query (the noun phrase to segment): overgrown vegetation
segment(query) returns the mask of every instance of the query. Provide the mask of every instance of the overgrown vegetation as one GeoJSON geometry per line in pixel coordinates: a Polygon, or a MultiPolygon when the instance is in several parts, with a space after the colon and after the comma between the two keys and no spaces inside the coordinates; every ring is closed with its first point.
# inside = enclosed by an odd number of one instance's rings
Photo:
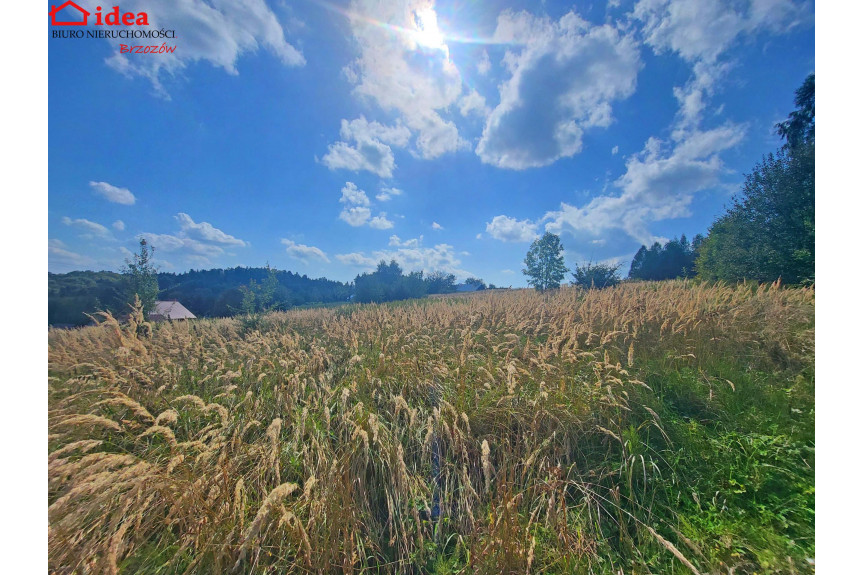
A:
{"type": "Polygon", "coordinates": [[[575,270],[572,274],[573,277],[572,284],[589,289],[601,289],[616,286],[620,281],[618,274],[621,264],[608,264],[587,262],[581,265],[577,265],[575,270]]]}
{"type": "Polygon", "coordinates": [[[231,319],[156,324],[148,338],[138,325],[120,325],[107,313],[99,326],[49,332],[49,571],[65,573],[320,573],[361,571],[381,573],[813,573],[814,529],[814,289],[693,284],[675,281],[621,285],[607,290],[487,291],[471,297],[270,313],[251,324],[231,319]]]}

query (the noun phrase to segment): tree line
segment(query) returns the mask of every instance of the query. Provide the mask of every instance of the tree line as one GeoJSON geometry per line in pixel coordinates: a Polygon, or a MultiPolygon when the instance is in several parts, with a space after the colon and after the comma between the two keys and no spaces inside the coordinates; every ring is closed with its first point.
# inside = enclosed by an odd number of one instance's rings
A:
{"type": "Polygon", "coordinates": [[[129,261],[123,273],[79,271],[62,274],[48,274],[48,289],[49,325],[85,326],[90,320],[83,314],[101,310],[110,311],[118,317],[128,313],[128,304],[137,292],[148,312],[156,299],[179,301],[198,317],[227,317],[250,311],[261,311],[265,309],[288,309],[299,306],[347,301],[354,289],[350,284],[321,278],[315,279],[296,273],[264,267],[238,267],[226,269],[192,270],[182,273],[158,272],[151,268],[149,272],[141,273],[141,259],[138,253],[130,264],[138,267],[138,272],[130,272],[129,261]]]}

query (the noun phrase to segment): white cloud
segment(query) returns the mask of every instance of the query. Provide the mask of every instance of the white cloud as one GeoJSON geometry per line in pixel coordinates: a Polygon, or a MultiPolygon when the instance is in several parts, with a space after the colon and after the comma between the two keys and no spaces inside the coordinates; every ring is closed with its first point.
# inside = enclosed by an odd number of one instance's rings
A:
{"type": "Polygon", "coordinates": [[[118,231],[124,231],[125,229],[125,223],[121,220],[116,220],[112,225],[113,228],[118,231]]]}
{"type": "Polygon", "coordinates": [[[74,220],[68,217],[63,217],[61,220],[63,224],[74,227],[82,231],[82,237],[89,239],[101,238],[105,239],[113,237],[110,231],[104,226],[95,222],[82,218],[74,220]]]}
{"type": "Polygon", "coordinates": [[[209,263],[212,258],[219,256],[225,253],[224,249],[219,246],[207,243],[187,237],[182,237],[177,235],[167,234],[144,233],[140,236],[147,240],[148,244],[152,246],[156,252],[163,252],[172,253],[189,258],[196,256],[199,263],[209,263]]]}
{"type": "Polygon", "coordinates": [[[352,182],[346,182],[345,186],[341,189],[342,194],[339,201],[345,205],[338,217],[353,227],[359,227],[366,224],[375,229],[389,229],[394,226],[393,222],[387,219],[386,212],[382,212],[373,218],[370,207],[370,201],[365,191],[361,190],[352,182]]]}
{"type": "Polygon", "coordinates": [[[410,139],[410,130],[401,124],[394,126],[386,126],[377,122],[368,122],[363,115],[352,121],[342,120],[340,136],[343,140],[330,145],[327,153],[321,160],[330,169],[347,169],[353,171],[367,170],[383,178],[392,177],[392,173],[396,166],[394,156],[390,145],[405,147],[410,139]]]}
{"type": "Polygon", "coordinates": [[[426,272],[437,271],[444,271],[462,277],[472,275],[460,268],[461,264],[458,254],[450,244],[438,244],[431,248],[423,247],[423,236],[404,240],[395,235],[391,235],[388,242],[389,249],[377,250],[369,254],[358,252],[337,255],[336,259],[343,263],[366,269],[374,269],[378,262],[396,260],[405,272],[422,270],[426,272]]]}
{"type": "Polygon", "coordinates": [[[431,224],[432,229],[437,230],[442,230],[444,229],[443,226],[442,226],[436,222],[432,222],[432,226],[431,224]]]}
{"type": "Polygon", "coordinates": [[[351,27],[360,55],[346,70],[346,76],[357,84],[353,90],[357,95],[368,98],[385,110],[397,112],[416,137],[415,146],[419,155],[424,158],[434,158],[470,145],[459,136],[456,125],[442,116],[462,95],[462,79],[445,46],[423,46],[410,31],[417,29],[417,14],[427,14],[434,6],[433,0],[396,0],[388,3],[375,0],[352,0],[349,14],[351,27]],[[379,26],[382,21],[388,26],[379,26]]]}
{"type": "Polygon", "coordinates": [[[48,248],[49,269],[64,269],[69,270],[92,266],[95,262],[92,258],[70,251],[64,243],[58,239],[49,239],[48,248]]]}
{"type": "Polygon", "coordinates": [[[434,271],[442,271],[464,277],[472,274],[460,268],[461,263],[453,247],[447,244],[438,244],[431,248],[421,247],[417,240],[408,240],[404,245],[395,249],[374,251],[369,257],[363,252],[336,255],[336,259],[343,263],[366,269],[373,269],[380,260],[388,261],[395,260],[406,272],[422,270],[427,273],[434,271]]]}
{"type": "Polygon", "coordinates": [[[712,63],[729,47],[739,35],[755,33],[762,30],[780,33],[809,20],[811,7],[810,2],[796,2],[792,0],[746,0],[732,4],[723,3],[712,0],[640,0],[633,9],[633,17],[642,22],[646,42],[658,53],[667,50],[675,51],[683,58],[691,62],[699,60],[712,63]]]}
{"type": "Polygon", "coordinates": [[[322,161],[329,169],[345,169],[356,172],[362,170],[370,171],[382,178],[390,178],[395,167],[394,156],[390,147],[377,141],[371,141],[353,146],[345,142],[337,142],[329,146],[327,154],[323,157],[322,161]]]}
{"type": "Polygon", "coordinates": [[[476,151],[482,161],[502,168],[517,169],[546,166],[562,158],[580,153],[585,129],[608,127],[612,121],[612,102],[634,94],[637,74],[641,66],[638,47],[634,39],[608,24],[595,27],[571,11],[556,22],[523,12],[517,14],[507,11],[498,17],[494,40],[519,47],[506,53],[503,64],[512,76],[500,86],[500,102],[489,116],[476,151]]]}
{"type": "Polygon", "coordinates": [[[381,212],[378,216],[374,217],[369,220],[369,226],[373,228],[382,230],[386,229],[390,229],[394,226],[393,222],[386,218],[386,212],[381,212]]]}
{"type": "Polygon", "coordinates": [[[477,70],[479,74],[484,76],[487,75],[491,68],[491,62],[487,50],[483,50],[481,53],[476,65],[477,70]]]}
{"type": "Polygon", "coordinates": [[[529,220],[520,220],[503,215],[498,215],[493,218],[491,222],[487,223],[486,230],[493,238],[503,241],[512,242],[524,242],[533,241],[537,236],[537,230],[538,224],[530,222],[529,220]]]}
{"type": "Polygon", "coordinates": [[[367,223],[371,217],[371,210],[365,207],[357,206],[356,207],[344,208],[339,215],[339,218],[354,227],[359,227],[367,223]]]}
{"type": "Polygon", "coordinates": [[[120,188],[112,185],[106,182],[89,181],[89,185],[94,191],[94,192],[111,202],[126,205],[133,205],[136,200],[135,196],[126,188],[120,188]]]}
{"type": "Polygon", "coordinates": [[[352,182],[347,182],[341,191],[342,195],[339,201],[346,204],[351,205],[365,206],[367,207],[371,204],[365,191],[361,190],[352,182]]]}
{"type": "Polygon", "coordinates": [[[390,236],[388,245],[392,247],[411,248],[416,248],[420,246],[423,240],[423,236],[421,234],[418,238],[414,238],[402,241],[399,236],[395,235],[390,236]]]}
{"type": "MultiPolygon", "coordinates": [[[[232,255],[225,250],[234,247],[246,247],[250,244],[245,241],[228,234],[206,222],[196,223],[188,214],[178,213],[174,218],[180,226],[180,230],[174,234],[144,233],[140,235],[155,249],[158,258],[163,253],[173,254],[187,264],[198,266],[212,265],[214,259],[226,255],[232,255]]],[[[162,264],[174,267],[171,262],[162,259],[162,264]]]]}
{"type": "Polygon", "coordinates": [[[375,196],[377,200],[382,201],[388,201],[394,196],[399,196],[403,194],[403,191],[397,188],[391,187],[381,187],[380,193],[375,196]]]}
{"type": "Polygon", "coordinates": [[[286,246],[286,252],[289,256],[306,264],[311,259],[319,260],[325,263],[329,263],[330,260],[322,250],[316,247],[302,244],[298,244],[288,239],[282,239],[281,243],[286,246]]]}
{"type": "Polygon", "coordinates": [[[344,264],[371,269],[377,265],[377,261],[364,255],[361,253],[350,253],[346,254],[338,254],[335,256],[337,260],[344,264]]]}
{"type": "Polygon", "coordinates": [[[739,38],[761,32],[782,33],[812,20],[812,5],[808,2],[796,2],[792,0],[744,0],[730,5],[712,0],[640,0],[633,8],[632,17],[641,22],[645,41],[658,54],[668,51],[674,52],[693,66],[693,77],[682,87],[674,87],[674,94],[680,105],[679,126],[686,129],[697,128],[704,110],[718,82],[730,69],[730,65],[718,60],[739,38]]]}
{"type": "Polygon", "coordinates": [[[184,213],[178,213],[174,218],[180,223],[181,229],[181,234],[190,237],[196,237],[201,240],[207,241],[219,244],[232,245],[243,247],[247,246],[246,242],[228,234],[216,228],[209,223],[205,222],[197,223],[188,215],[184,213]]]}
{"type": "Polygon", "coordinates": [[[625,172],[614,184],[623,191],[619,196],[604,195],[593,198],[588,204],[580,208],[562,202],[560,210],[548,212],[544,217],[546,231],[557,233],[565,232],[583,242],[621,240],[619,231],[638,242],[648,245],[660,239],[649,231],[649,224],[655,221],[690,216],[689,206],[695,193],[721,185],[721,176],[727,172],[719,156],[721,152],[737,145],[745,135],[745,127],[729,124],[709,131],[697,131],[687,134],[685,139],[670,144],[654,138],[648,140],[642,152],[627,159],[625,172]]]}
{"type": "Polygon", "coordinates": [[[715,2],[711,0],[640,0],[630,16],[641,23],[645,41],[658,54],[672,50],[692,66],[692,75],[684,86],[675,87],[673,92],[679,107],[668,142],[650,137],[640,153],[626,158],[626,172],[613,183],[621,191],[620,195],[599,195],[580,208],[562,202],[559,210],[548,212],[543,219],[546,230],[558,233],[565,232],[578,241],[578,245],[590,245],[611,252],[630,249],[632,240],[648,245],[662,239],[650,232],[650,224],[657,221],[690,216],[690,204],[697,193],[722,186],[726,170],[720,156],[722,152],[738,145],[745,136],[746,126],[730,123],[709,129],[701,128],[703,113],[719,83],[734,65],[720,59],[740,36],[761,31],[781,32],[806,20],[807,5],[783,0],[744,0],[731,4],[715,2]]]}
{"type": "Polygon", "coordinates": [[[368,222],[371,217],[371,211],[368,207],[370,204],[368,197],[364,191],[359,189],[353,182],[347,182],[341,191],[342,195],[339,201],[341,203],[346,204],[339,215],[340,219],[355,227],[361,226],[368,222]]]}
{"type": "MultiPolygon", "coordinates": [[[[149,79],[157,93],[167,98],[167,92],[162,83],[163,78],[180,76],[184,68],[199,62],[207,62],[233,75],[238,74],[237,62],[242,55],[255,52],[263,46],[275,55],[287,66],[301,66],[305,64],[304,56],[291,44],[286,41],[284,31],[277,17],[264,0],[124,0],[121,11],[144,12],[148,13],[149,27],[140,27],[156,32],[162,29],[175,31],[176,37],[139,43],[144,45],[165,43],[176,48],[174,52],[143,56],[139,56],[120,53],[119,44],[130,42],[123,39],[109,40],[115,48],[115,54],[106,60],[108,65],[128,77],[143,77],[149,79]]],[[[92,13],[97,5],[104,5],[95,0],[80,0],[80,5],[92,13]]]]}
{"type": "Polygon", "coordinates": [[[485,118],[490,112],[484,97],[475,90],[472,90],[460,98],[458,104],[461,115],[466,117],[471,114],[475,114],[485,118]]]}
{"type": "Polygon", "coordinates": [[[617,155],[619,151],[619,146],[616,145],[612,148],[611,153],[613,155],[617,155]]]}

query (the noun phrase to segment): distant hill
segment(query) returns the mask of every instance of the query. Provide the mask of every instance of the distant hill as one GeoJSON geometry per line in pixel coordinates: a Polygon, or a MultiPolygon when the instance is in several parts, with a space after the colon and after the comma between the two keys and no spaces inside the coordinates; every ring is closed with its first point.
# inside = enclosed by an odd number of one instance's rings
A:
{"type": "MultiPolygon", "coordinates": [[[[183,273],[158,273],[159,299],[176,299],[198,317],[221,317],[234,315],[241,306],[243,294],[240,288],[249,285],[252,279],[259,284],[265,281],[269,273],[266,268],[237,267],[229,269],[193,270],[183,273]]],[[[124,276],[114,272],[77,271],[64,274],[48,274],[49,325],[86,325],[90,320],[83,314],[106,309],[117,315],[125,312],[126,302],[124,276]]],[[[279,284],[274,293],[273,304],[277,309],[287,309],[300,305],[346,301],[353,291],[352,285],[323,278],[315,279],[288,271],[274,270],[279,284]]]]}

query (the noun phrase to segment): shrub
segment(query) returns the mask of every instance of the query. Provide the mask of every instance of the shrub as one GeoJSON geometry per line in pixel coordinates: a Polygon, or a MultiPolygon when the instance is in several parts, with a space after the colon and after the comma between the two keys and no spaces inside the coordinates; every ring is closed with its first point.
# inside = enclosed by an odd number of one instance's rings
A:
{"type": "Polygon", "coordinates": [[[622,264],[610,265],[612,264],[593,264],[589,262],[583,265],[577,265],[575,270],[572,274],[573,278],[572,284],[588,288],[593,288],[600,289],[617,285],[621,281],[617,274],[622,264]]]}

